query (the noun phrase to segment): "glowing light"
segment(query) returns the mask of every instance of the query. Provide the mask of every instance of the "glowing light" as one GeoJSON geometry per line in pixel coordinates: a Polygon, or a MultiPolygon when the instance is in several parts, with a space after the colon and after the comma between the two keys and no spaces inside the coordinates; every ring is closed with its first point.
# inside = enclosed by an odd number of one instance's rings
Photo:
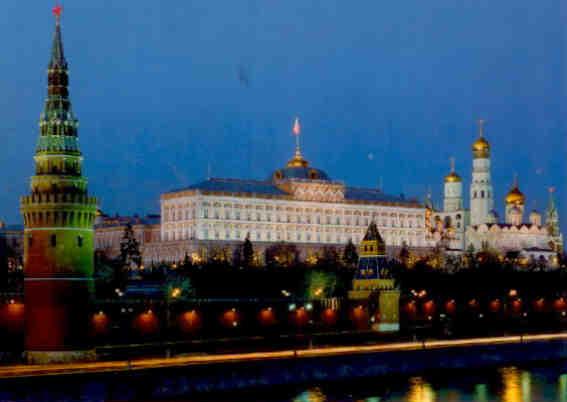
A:
{"type": "Polygon", "coordinates": [[[410,380],[410,386],[408,394],[406,400],[410,402],[432,402],[436,400],[436,396],[433,389],[430,384],[420,377],[415,377],[410,380]]]}
{"type": "Polygon", "coordinates": [[[174,298],[176,298],[180,296],[182,292],[183,291],[179,288],[174,288],[171,293],[171,297],[174,298]]]}
{"type": "Polygon", "coordinates": [[[519,294],[518,293],[516,289],[511,289],[509,292],[509,296],[511,297],[515,297],[519,294]]]}
{"type": "Polygon", "coordinates": [[[313,304],[311,303],[307,303],[305,307],[307,311],[311,311],[313,308],[313,304]]]}
{"type": "Polygon", "coordinates": [[[291,311],[292,311],[296,309],[296,304],[292,303],[290,305],[289,303],[288,310],[291,311]]]}
{"type": "Polygon", "coordinates": [[[301,127],[300,124],[299,119],[300,118],[296,117],[294,122],[293,129],[293,134],[297,136],[300,135],[301,131],[301,127]]]}

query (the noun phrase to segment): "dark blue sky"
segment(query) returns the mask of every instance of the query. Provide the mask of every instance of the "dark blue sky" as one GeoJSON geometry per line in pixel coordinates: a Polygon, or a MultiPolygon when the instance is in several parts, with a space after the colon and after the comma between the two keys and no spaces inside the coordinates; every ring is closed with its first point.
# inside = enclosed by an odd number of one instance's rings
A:
{"type": "MultiPolygon", "coordinates": [[[[329,0],[323,1],[210,1],[101,0],[64,2],[63,31],[66,55],[71,66],[71,96],[80,124],[80,135],[91,192],[100,197],[104,212],[139,213],[159,211],[159,193],[204,179],[210,162],[213,177],[264,178],[288,159],[294,150],[290,129],[294,115],[302,117],[304,154],[313,164],[351,185],[376,186],[382,175],[385,191],[422,197],[430,185],[438,202],[450,155],[456,156],[458,172],[469,182],[471,166],[470,146],[476,135],[475,119],[487,119],[486,134],[492,145],[493,175],[498,210],[503,211],[503,197],[517,171],[522,189],[527,196],[529,208],[546,206],[548,185],[558,186],[562,216],[567,223],[565,179],[565,29],[567,10],[559,0],[474,0],[402,0],[394,2],[329,0]],[[248,86],[238,79],[243,73],[248,79],[248,86]]],[[[38,120],[46,90],[46,70],[53,29],[50,1],[25,0],[5,3],[0,18],[2,57],[0,61],[0,130],[2,137],[0,218],[19,223],[18,197],[28,191],[38,120]]]]}

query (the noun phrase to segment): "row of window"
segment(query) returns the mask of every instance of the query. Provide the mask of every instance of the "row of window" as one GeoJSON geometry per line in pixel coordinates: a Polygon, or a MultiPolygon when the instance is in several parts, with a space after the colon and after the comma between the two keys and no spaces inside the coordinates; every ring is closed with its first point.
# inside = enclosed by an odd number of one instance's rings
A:
{"type": "MultiPolygon", "coordinates": [[[[49,243],[50,247],[54,248],[57,247],[57,236],[56,234],[52,234],[49,239],[49,243]]],[[[84,239],[83,236],[77,236],[76,239],[76,245],[78,248],[82,248],[84,243],[84,239]]],[[[28,236],[28,247],[32,247],[33,245],[33,238],[30,234],[30,236],[28,236]]]]}
{"type": "Polygon", "coordinates": [[[483,198],[481,199],[487,198],[491,198],[491,193],[490,191],[486,191],[482,190],[480,191],[474,191],[473,193],[473,197],[474,199],[479,198],[483,198]]]}
{"type": "MultiPolygon", "coordinates": [[[[251,240],[260,241],[287,241],[327,243],[346,243],[350,237],[355,243],[359,243],[361,235],[350,236],[335,234],[328,234],[304,232],[275,232],[245,231],[237,230],[233,232],[229,230],[225,231],[203,229],[201,233],[204,240],[244,240],[249,232],[251,240]]],[[[400,237],[389,236],[386,233],[385,240],[388,244],[401,245],[405,242],[409,245],[416,246],[420,243],[416,236],[405,240],[400,237]]],[[[165,240],[168,241],[194,239],[196,233],[192,231],[190,233],[170,232],[165,233],[165,240]]]]}
{"type": "MultiPolygon", "coordinates": [[[[320,214],[313,218],[309,215],[305,216],[289,214],[285,215],[276,214],[275,217],[269,213],[263,213],[257,212],[236,210],[232,212],[226,208],[223,213],[220,209],[212,209],[211,213],[208,207],[204,207],[202,211],[201,217],[207,219],[211,218],[231,220],[266,221],[287,222],[316,223],[320,224],[324,222],[327,224],[341,224],[341,219],[348,225],[363,225],[367,226],[369,223],[369,218],[362,218],[355,215],[352,219],[348,216],[342,218],[338,216],[332,217],[328,214],[323,218],[320,214]]],[[[186,210],[176,210],[168,208],[163,213],[163,222],[196,219],[196,209],[186,210]]],[[[400,226],[406,226],[410,227],[415,226],[419,226],[418,222],[424,217],[416,215],[417,220],[399,218],[397,217],[392,220],[392,226],[396,225],[395,221],[400,220],[400,226]]],[[[409,219],[414,215],[408,215],[409,219]]]]}
{"type": "MultiPolygon", "coordinates": [[[[297,215],[275,215],[275,222],[280,223],[320,224],[334,225],[361,226],[367,227],[371,219],[355,217],[351,219],[350,217],[342,218],[338,216],[332,217],[330,216],[322,217],[318,215],[314,217],[308,215],[304,217],[297,215]]],[[[270,214],[263,215],[259,213],[253,213],[249,212],[241,215],[240,211],[236,211],[234,215],[234,220],[263,221],[272,222],[274,217],[270,214]]],[[[400,220],[399,222],[395,219],[381,219],[378,223],[385,227],[389,226],[394,227],[419,227],[418,223],[412,220],[400,220]]],[[[216,210],[211,218],[207,208],[203,210],[203,218],[208,219],[212,218],[217,219],[221,219],[221,214],[216,210]]],[[[227,210],[224,215],[224,219],[231,220],[232,216],[227,210]]]]}

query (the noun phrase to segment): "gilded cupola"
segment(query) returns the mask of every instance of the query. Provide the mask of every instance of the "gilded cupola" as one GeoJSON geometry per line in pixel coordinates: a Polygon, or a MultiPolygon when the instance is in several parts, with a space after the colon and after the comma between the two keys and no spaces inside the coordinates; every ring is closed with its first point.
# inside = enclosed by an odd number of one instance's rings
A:
{"type": "Polygon", "coordinates": [[[490,154],[490,145],[484,137],[484,120],[479,120],[479,136],[477,140],[473,143],[472,148],[474,158],[489,158],[490,154]]]}
{"type": "Polygon", "coordinates": [[[509,192],[508,193],[505,198],[505,201],[507,205],[524,205],[525,203],[525,197],[523,193],[521,192],[519,188],[517,176],[515,176],[513,185],[509,192]]]}

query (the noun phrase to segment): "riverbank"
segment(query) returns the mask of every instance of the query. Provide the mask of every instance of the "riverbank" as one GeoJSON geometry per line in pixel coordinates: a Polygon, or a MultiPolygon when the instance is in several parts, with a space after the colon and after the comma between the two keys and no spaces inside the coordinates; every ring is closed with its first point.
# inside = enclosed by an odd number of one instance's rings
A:
{"type": "Polygon", "coordinates": [[[537,361],[567,359],[567,333],[530,335],[415,342],[404,342],[362,346],[344,346],[298,350],[284,350],[267,352],[181,356],[169,358],[156,358],[127,361],[115,361],[39,366],[29,366],[21,365],[0,367],[0,381],[6,393],[24,383],[36,390],[57,385],[64,390],[71,390],[64,385],[72,383],[74,387],[94,386],[101,393],[116,399],[136,399],[142,389],[145,400],[185,396],[195,393],[223,391],[255,387],[296,384],[361,378],[397,374],[413,374],[429,370],[469,368],[523,363],[537,361]]]}

